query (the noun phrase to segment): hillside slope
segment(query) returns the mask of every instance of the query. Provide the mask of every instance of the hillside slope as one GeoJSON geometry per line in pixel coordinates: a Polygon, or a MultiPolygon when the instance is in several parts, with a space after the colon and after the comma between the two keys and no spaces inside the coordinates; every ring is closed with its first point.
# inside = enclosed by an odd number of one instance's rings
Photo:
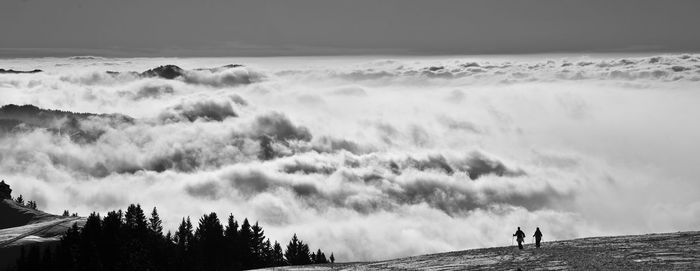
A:
{"type": "Polygon", "coordinates": [[[50,214],[37,210],[22,206],[9,199],[0,200],[0,270],[4,270],[14,265],[16,259],[19,257],[22,247],[33,245],[44,248],[43,247],[55,245],[64,232],[76,223],[80,226],[84,225],[86,219],[82,217],[66,217],[50,214]]]}
{"type": "Polygon", "coordinates": [[[10,199],[0,200],[0,221],[0,229],[22,226],[29,224],[53,220],[59,218],[59,216],[48,214],[39,210],[32,209],[18,204],[14,201],[10,199]]]}
{"type": "Polygon", "coordinates": [[[311,270],[516,270],[520,268],[524,270],[700,270],[700,232],[684,232],[627,236],[597,237],[568,240],[543,243],[542,248],[536,249],[533,244],[527,245],[521,252],[516,247],[498,247],[441,253],[375,262],[326,265],[312,265],[306,266],[263,269],[264,270],[286,270],[290,271],[311,270]]]}

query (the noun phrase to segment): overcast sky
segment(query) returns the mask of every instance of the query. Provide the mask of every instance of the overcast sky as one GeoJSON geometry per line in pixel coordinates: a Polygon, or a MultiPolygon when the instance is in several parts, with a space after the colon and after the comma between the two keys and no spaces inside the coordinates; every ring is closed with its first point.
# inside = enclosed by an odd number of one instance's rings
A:
{"type": "Polygon", "coordinates": [[[659,1],[641,0],[536,1],[512,0],[497,1],[489,0],[464,1],[368,0],[339,1],[329,0],[242,0],[1,0],[0,5],[0,56],[34,56],[88,54],[148,56],[152,55],[185,56],[296,55],[321,54],[453,54],[581,52],[699,51],[700,37],[695,31],[700,22],[700,0],[659,1]]]}

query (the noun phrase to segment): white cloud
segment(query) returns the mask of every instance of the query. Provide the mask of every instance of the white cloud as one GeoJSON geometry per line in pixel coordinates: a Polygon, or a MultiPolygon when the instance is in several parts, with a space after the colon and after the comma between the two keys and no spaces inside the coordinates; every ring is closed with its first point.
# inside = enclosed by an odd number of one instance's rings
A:
{"type": "Polygon", "coordinates": [[[16,128],[10,121],[0,134],[0,176],[12,184],[14,191],[38,200],[40,207],[52,211],[105,212],[137,201],[148,208],[156,204],[172,230],[182,216],[198,216],[211,211],[259,220],[271,237],[285,242],[295,231],[313,246],[334,252],[339,260],[379,259],[482,246],[508,245],[514,227],[543,228],[547,240],[593,235],[697,229],[697,154],[700,150],[698,123],[700,94],[696,92],[700,59],[696,54],[635,58],[579,58],[517,61],[457,59],[409,59],[355,63],[347,59],[248,59],[251,68],[230,66],[208,70],[194,69],[241,62],[229,59],[172,59],[186,74],[171,80],[141,77],[127,71],[141,71],[164,64],[162,59],[109,60],[116,65],[104,66],[100,59],[83,59],[69,66],[58,65],[66,60],[15,60],[12,69],[44,69],[40,74],[0,74],[0,103],[32,104],[45,108],[84,112],[124,114],[134,119],[97,116],[72,121],[68,118],[16,128]],[[120,74],[107,74],[105,68],[116,69],[120,74]]]}

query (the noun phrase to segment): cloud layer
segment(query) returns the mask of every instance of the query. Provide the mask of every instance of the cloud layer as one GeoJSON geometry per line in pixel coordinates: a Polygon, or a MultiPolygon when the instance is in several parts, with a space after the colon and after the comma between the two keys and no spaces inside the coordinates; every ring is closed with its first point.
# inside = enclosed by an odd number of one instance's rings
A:
{"type": "Polygon", "coordinates": [[[333,58],[283,59],[122,59],[85,58],[9,60],[6,69],[43,71],[29,74],[0,74],[0,104],[33,105],[37,107],[4,106],[0,113],[0,175],[27,198],[37,200],[41,208],[54,212],[70,209],[84,214],[93,210],[103,212],[135,202],[158,207],[171,231],[182,216],[198,216],[211,210],[260,220],[274,239],[283,240],[295,232],[314,246],[327,248],[343,261],[379,259],[484,246],[508,245],[514,227],[542,227],[548,240],[594,235],[695,229],[700,225],[696,183],[700,130],[697,126],[700,70],[700,55],[667,55],[635,58],[529,58],[520,60],[443,58],[386,60],[333,58]]]}

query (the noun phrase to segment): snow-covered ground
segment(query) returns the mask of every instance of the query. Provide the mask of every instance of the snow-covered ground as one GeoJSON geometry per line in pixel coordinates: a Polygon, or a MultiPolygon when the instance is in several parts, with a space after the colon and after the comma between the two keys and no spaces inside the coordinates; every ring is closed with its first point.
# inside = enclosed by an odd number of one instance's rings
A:
{"type": "Polygon", "coordinates": [[[542,247],[538,249],[532,244],[526,245],[524,250],[518,250],[517,246],[488,248],[433,254],[376,262],[339,264],[272,268],[262,270],[285,270],[290,271],[313,270],[516,270],[520,268],[524,270],[700,270],[700,232],[695,232],[684,232],[642,235],[586,238],[542,243],[542,247]]]}
{"type": "Polygon", "coordinates": [[[4,229],[0,229],[0,248],[37,243],[56,241],[62,236],[65,231],[71,227],[73,223],[84,224],[86,219],[79,217],[69,217],[65,218],[56,218],[56,219],[43,222],[35,223],[22,226],[4,229]]]}

